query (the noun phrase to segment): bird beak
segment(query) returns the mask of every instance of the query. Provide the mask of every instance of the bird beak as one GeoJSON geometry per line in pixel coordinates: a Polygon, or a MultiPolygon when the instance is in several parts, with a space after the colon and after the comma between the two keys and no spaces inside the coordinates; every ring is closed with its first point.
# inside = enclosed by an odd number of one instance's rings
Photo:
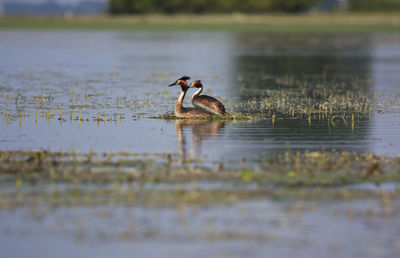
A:
{"type": "Polygon", "coordinates": [[[192,82],[191,84],[190,82],[190,85],[187,87],[191,88],[194,87],[192,82]]]}
{"type": "Polygon", "coordinates": [[[177,79],[176,81],[168,85],[168,87],[170,87],[176,85],[177,85],[178,81],[177,79]]]}

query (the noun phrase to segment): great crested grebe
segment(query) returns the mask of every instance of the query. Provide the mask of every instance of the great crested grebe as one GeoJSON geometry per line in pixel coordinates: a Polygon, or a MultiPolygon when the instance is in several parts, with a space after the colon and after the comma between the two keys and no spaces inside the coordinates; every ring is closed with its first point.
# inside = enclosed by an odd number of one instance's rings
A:
{"type": "Polygon", "coordinates": [[[204,110],[199,108],[195,108],[185,107],[182,104],[187,91],[189,89],[188,85],[186,81],[190,79],[191,78],[187,76],[183,76],[175,81],[175,82],[167,86],[171,87],[169,86],[180,85],[182,90],[182,91],[177,101],[175,106],[174,113],[176,117],[185,118],[205,117],[210,115],[210,113],[204,110]]]}
{"type": "Polygon", "coordinates": [[[225,109],[223,103],[215,98],[205,95],[200,95],[203,89],[203,86],[200,80],[196,80],[189,85],[189,89],[194,87],[199,89],[193,94],[192,99],[192,104],[196,107],[212,114],[219,115],[226,115],[228,114],[225,109]]]}

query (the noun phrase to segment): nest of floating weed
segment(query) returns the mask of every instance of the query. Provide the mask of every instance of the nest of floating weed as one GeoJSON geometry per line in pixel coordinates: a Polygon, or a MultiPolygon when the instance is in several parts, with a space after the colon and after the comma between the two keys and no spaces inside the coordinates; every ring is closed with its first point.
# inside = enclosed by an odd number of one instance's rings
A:
{"type": "Polygon", "coordinates": [[[211,121],[220,120],[244,120],[242,121],[250,120],[254,120],[258,118],[260,118],[259,117],[252,115],[248,115],[237,113],[231,113],[228,115],[210,115],[201,117],[185,118],[175,116],[173,112],[169,112],[164,114],[159,114],[158,116],[149,118],[153,118],[169,120],[207,120],[211,121]]]}

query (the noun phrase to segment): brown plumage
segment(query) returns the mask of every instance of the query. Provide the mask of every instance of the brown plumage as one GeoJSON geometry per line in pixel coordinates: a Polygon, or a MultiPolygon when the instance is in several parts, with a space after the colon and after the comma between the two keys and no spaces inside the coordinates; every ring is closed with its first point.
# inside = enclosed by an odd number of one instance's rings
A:
{"type": "Polygon", "coordinates": [[[222,102],[215,98],[210,96],[204,95],[200,95],[203,89],[203,86],[200,80],[196,80],[189,85],[189,89],[194,87],[199,89],[193,94],[192,99],[192,104],[196,107],[208,113],[218,115],[225,115],[229,114],[226,111],[224,106],[222,102]]]}
{"type": "Polygon", "coordinates": [[[185,97],[186,93],[189,88],[186,81],[190,79],[188,76],[184,76],[167,86],[169,86],[180,85],[182,90],[182,91],[177,101],[175,106],[174,111],[175,116],[182,118],[192,118],[209,116],[211,114],[199,108],[184,107],[182,104],[185,97]]]}

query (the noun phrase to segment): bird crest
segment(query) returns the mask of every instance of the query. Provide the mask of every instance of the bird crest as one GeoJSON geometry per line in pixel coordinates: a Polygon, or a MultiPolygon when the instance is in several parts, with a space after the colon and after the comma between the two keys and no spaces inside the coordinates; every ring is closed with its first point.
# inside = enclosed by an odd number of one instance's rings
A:
{"type": "Polygon", "coordinates": [[[168,85],[168,86],[181,85],[183,87],[187,87],[187,82],[185,81],[190,79],[190,77],[188,76],[182,76],[182,77],[178,79],[174,82],[168,85]]]}
{"type": "Polygon", "coordinates": [[[188,76],[183,76],[177,80],[184,80],[184,81],[192,79],[188,76]]]}

